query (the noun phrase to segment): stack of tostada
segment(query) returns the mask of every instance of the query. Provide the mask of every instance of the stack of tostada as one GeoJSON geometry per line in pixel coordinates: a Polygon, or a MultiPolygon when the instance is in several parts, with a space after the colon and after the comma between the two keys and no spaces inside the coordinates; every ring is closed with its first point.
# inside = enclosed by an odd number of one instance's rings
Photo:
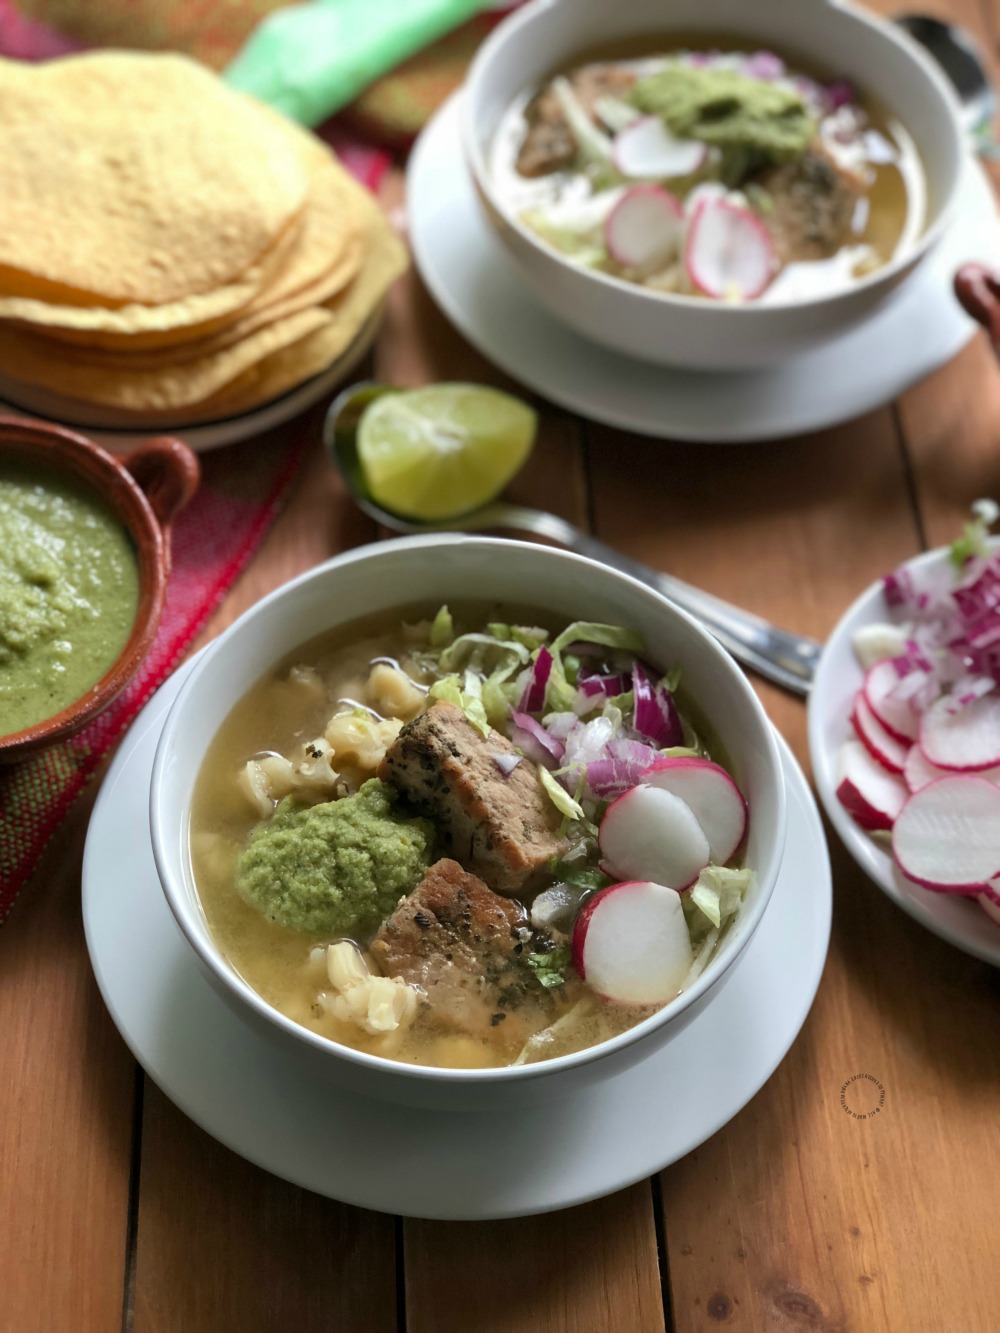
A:
{"type": "Polygon", "coordinates": [[[177,55],[101,52],[31,66],[0,59],[0,370],[10,395],[20,386],[56,395],[65,415],[92,420],[96,409],[108,425],[135,428],[206,421],[249,412],[337,363],[371,327],[390,284],[406,265],[405,253],[375,202],[316,137],[227,85],[203,66],[177,55]]]}

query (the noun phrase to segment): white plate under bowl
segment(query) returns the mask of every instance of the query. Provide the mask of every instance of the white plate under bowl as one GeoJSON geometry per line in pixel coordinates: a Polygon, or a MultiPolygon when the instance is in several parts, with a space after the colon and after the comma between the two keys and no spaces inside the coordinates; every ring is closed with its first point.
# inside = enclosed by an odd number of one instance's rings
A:
{"type": "MultiPolygon", "coordinates": [[[[864,625],[892,619],[879,582],[869,586],[849,608],[830,635],[820,659],[809,701],[809,745],[814,778],[821,802],[838,835],[857,864],[889,898],[930,931],[969,954],[1000,967],[1000,929],[975,902],[959,895],[935,893],[912,883],[899,873],[886,847],[857,825],[836,797],[838,753],[842,744],[854,735],[849,719],[855,697],[864,676],[852,647],[855,632],[864,625]]],[[[946,562],[947,551],[940,548],[909,561],[906,567],[916,571],[946,562]]]]}
{"type": "Polygon", "coordinates": [[[551,400],[595,420],[645,434],[710,443],[747,442],[784,437],[821,429],[858,416],[891,400],[952,358],[969,341],[977,327],[959,307],[950,286],[957,267],[970,260],[1000,264],[1000,221],[992,189],[981,167],[970,159],[966,166],[952,227],[911,279],[862,325],[826,345],[773,368],[731,373],[671,369],[632,359],[591,342],[545,311],[531,296],[518,271],[482,215],[462,156],[460,93],[446,103],[423,132],[413,152],[407,175],[407,207],[410,237],[416,264],[435,301],[466,338],[502,369],[551,400]]]}
{"type": "Polygon", "coordinates": [[[121,1034],[150,1077],[178,1107],[222,1144],[274,1174],[331,1198],[381,1211],[444,1219],[483,1219],[527,1215],[582,1203],[643,1179],[694,1149],[735,1116],[769,1078],[797,1036],[815,997],[828,947],[832,897],[829,861],[821,824],[807,785],[787,746],[779,741],[788,791],[789,829],[784,860],[769,908],[724,989],[680,1035],[639,1065],[572,1097],[500,1114],[420,1111],[347,1094],[262,1037],[233,1012],[204,978],[163,897],[153,861],[147,819],[148,789],[158,736],[186,668],[164,685],[130,729],[104,781],[89,828],[83,865],[83,913],[88,948],[101,993],[121,1034]]]}
{"type": "Polygon", "coordinates": [[[180,439],[197,452],[204,452],[256,436],[293,418],[333,392],[348,376],[370,349],[377,333],[381,317],[380,309],[368,322],[346,352],[325,370],[277,398],[244,414],[193,425],[160,425],[140,429],[111,427],[96,405],[82,411],[78,403],[34,385],[22,385],[0,374],[0,412],[27,413],[36,418],[77,429],[113,452],[129,450],[150,437],[167,435],[180,439]]]}

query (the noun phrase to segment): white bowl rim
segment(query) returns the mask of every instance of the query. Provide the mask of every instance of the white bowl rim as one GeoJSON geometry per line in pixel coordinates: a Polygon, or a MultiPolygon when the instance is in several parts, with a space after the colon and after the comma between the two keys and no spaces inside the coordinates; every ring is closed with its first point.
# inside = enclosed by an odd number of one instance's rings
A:
{"type": "MultiPolygon", "coordinates": [[[[892,902],[927,930],[973,956],[1000,967],[1000,928],[995,947],[980,945],[935,915],[931,909],[932,896],[928,904],[900,891],[883,857],[877,854],[885,852],[852,818],[837,798],[831,775],[835,761],[829,752],[823,732],[829,719],[828,700],[832,687],[827,680],[832,677],[835,650],[841,647],[856,617],[862,618],[864,623],[873,623],[879,618],[872,613],[883,594],[883,580],[879,577],[862,590],[845,610],[828,636],[819,660],[808,705],[807,728],[811,767],[815,786],[826,814],[844,846],[856,864],[892,902]]],[[[897,568],[918,571],[942,565],[948,558],[948,546],[940,546],[920,553],[902,562],[897,568]]],[[[991,547],[1000,551],[1000,537],[990,538],[991,547]]],[[[858,664],[859,679],[864,673],[858,664]]],[[[845,728],[849,726],[849,719],[844,717],[845,728]]]]}
{"type": "Polygon", "coordinates": [[[786,821],[786,798],[784,774],[772,724],[757,696],[734,661],[688,613],[668,602],[656,589],[610,567],[565,550],[509,539],[435,533],[381,541],[344,552],[283,584],[249,608],[202,651],[171,706],[157,745],[150,788],[149,809],[152,848],[161,888],[177,924],[202,963],[232,993],[284,1033],[328,1057],[332,1056],[381,1075],[389,1074],[418,1082],[484,1085],[519,1082],[573,1069],[630,1047],[689,1008],[735,964],[753,936],[770,901],[784,853],[786,821]],[[212,657],[223,648],[238,629],[302,585],[362,561],[388,549],[399,552],[437,545],[466,545],[471,542],[501,552],[512,547],[530,551],[543,560],[558,559],[579,565],[582,575],[593,569],[636,587],[653,598],[705,641],[740,682],[750,711],[758,725],[777,793],[777,814],[772,862],[765,875],[754,866],[761,888],[756,901],[747,912],[741,939],[720,968],[713,960],[691,986],[645,1020],[617,1036],[577,1052],[525,1065],[482,1069],[458,1069],[406,1064],[355,1050],[300,1025],[270,1005],[226,963],[216,948],[205,948],[188,920],[189,906],[169,874],[168,830],[161,822],[157,799],[161,775],[173,749],[173,735],[182,722],[184,707],[212,657]]]}
{"type": "MultiPolygon", "coordinates": [[[[803,3],[823,4],[879,34],[904,51],[951,110],[948,120],[956,139],[956,165],[950,193],[940,204],[937,216],[906,250],[872,273],[828,293],[786,297],[779,301],[720,302],[679,293],[654,291],[639,284],[581,265],[574,265],[525,225],[493,187],[492,175],[476,140],[471,114],[460,117],[465,158],[476,185],[508,226],[537,254],[586,280],[592,281],[613,291],[653,305],[695,310],[712,319],[711,311],[743,318],[749,313],[759,314],[825,307],[848,301],[851,295],[890,283],[898,274],[919,263],[952,223],[962,174],[962,162],[968,154],[958,101],[948,81],[921,46],[908,33],[878,15],[838,0],[799,0],[803,3]]],[[[472,85],[488,66],[493,53],[541,14],[568,0],[532,0],[512,13],[490,34],[478,50],[458,95],[471,100],[472,85]]]]}

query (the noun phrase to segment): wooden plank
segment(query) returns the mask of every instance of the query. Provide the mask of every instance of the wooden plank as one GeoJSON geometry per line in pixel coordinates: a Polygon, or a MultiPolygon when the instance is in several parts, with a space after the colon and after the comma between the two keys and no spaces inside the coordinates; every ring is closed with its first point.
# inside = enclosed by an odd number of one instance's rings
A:
{"type": "Polygon", "coordinates": [[[650,1191],[644,1183],[588,1205],[543,1216],[477,1225],[433,1222],[405,1223],[407,1291],[406,1324],[407,1333],[486,1333],[493,1330],[514,1333],[656,1333],[664,1328],[650,1191]]]}
{"type": "Polygon", "coordinates": [[[134,1064],[104,1008],[85,950],[79,900],[79,870],[85,832],[97,784],[65,820],[58,838],[0,933],[0,1088],[0,1327],[13,1333],[49,1333],[55,1329],[115,1330],[120,1325],[126,1244],[134,1064]]]}
{"type": "Polygon", "coordinates": [[[397,1326],[393,1219],[339,1204],[278,1180],[243,1160],[198,1130],[148,1080],[146,1086],[135,1322],[136,1333],[218,1333],[222,1329],[248,1333],[328,1333],[332,1329],[393,1333],[397,1326]]]}

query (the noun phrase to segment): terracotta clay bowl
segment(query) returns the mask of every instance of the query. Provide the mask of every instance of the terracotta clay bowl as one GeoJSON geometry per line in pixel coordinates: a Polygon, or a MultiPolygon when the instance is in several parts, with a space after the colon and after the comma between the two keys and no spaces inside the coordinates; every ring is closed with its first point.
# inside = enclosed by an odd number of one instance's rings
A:
{"type": "Polygon", "coordinates": [[[135,548],[139,569],[139,602],[131,634],[117,659],[97,682],[65,709],[23,730],[0,736],[0,762],[9,762],[78,731],[109,705],[135,676],[154,640],[163,610],[171,562],[171,525],[176,515],[195,493],[201,470],[196,456],[180,441],[166,437],[150,439],[129,454],[116,458],[84,436],[57,426],[10,416],[0,416],[0,459],[17,458],[36,469],[75,479],[106,505],[128,531],[135,548]]]}

